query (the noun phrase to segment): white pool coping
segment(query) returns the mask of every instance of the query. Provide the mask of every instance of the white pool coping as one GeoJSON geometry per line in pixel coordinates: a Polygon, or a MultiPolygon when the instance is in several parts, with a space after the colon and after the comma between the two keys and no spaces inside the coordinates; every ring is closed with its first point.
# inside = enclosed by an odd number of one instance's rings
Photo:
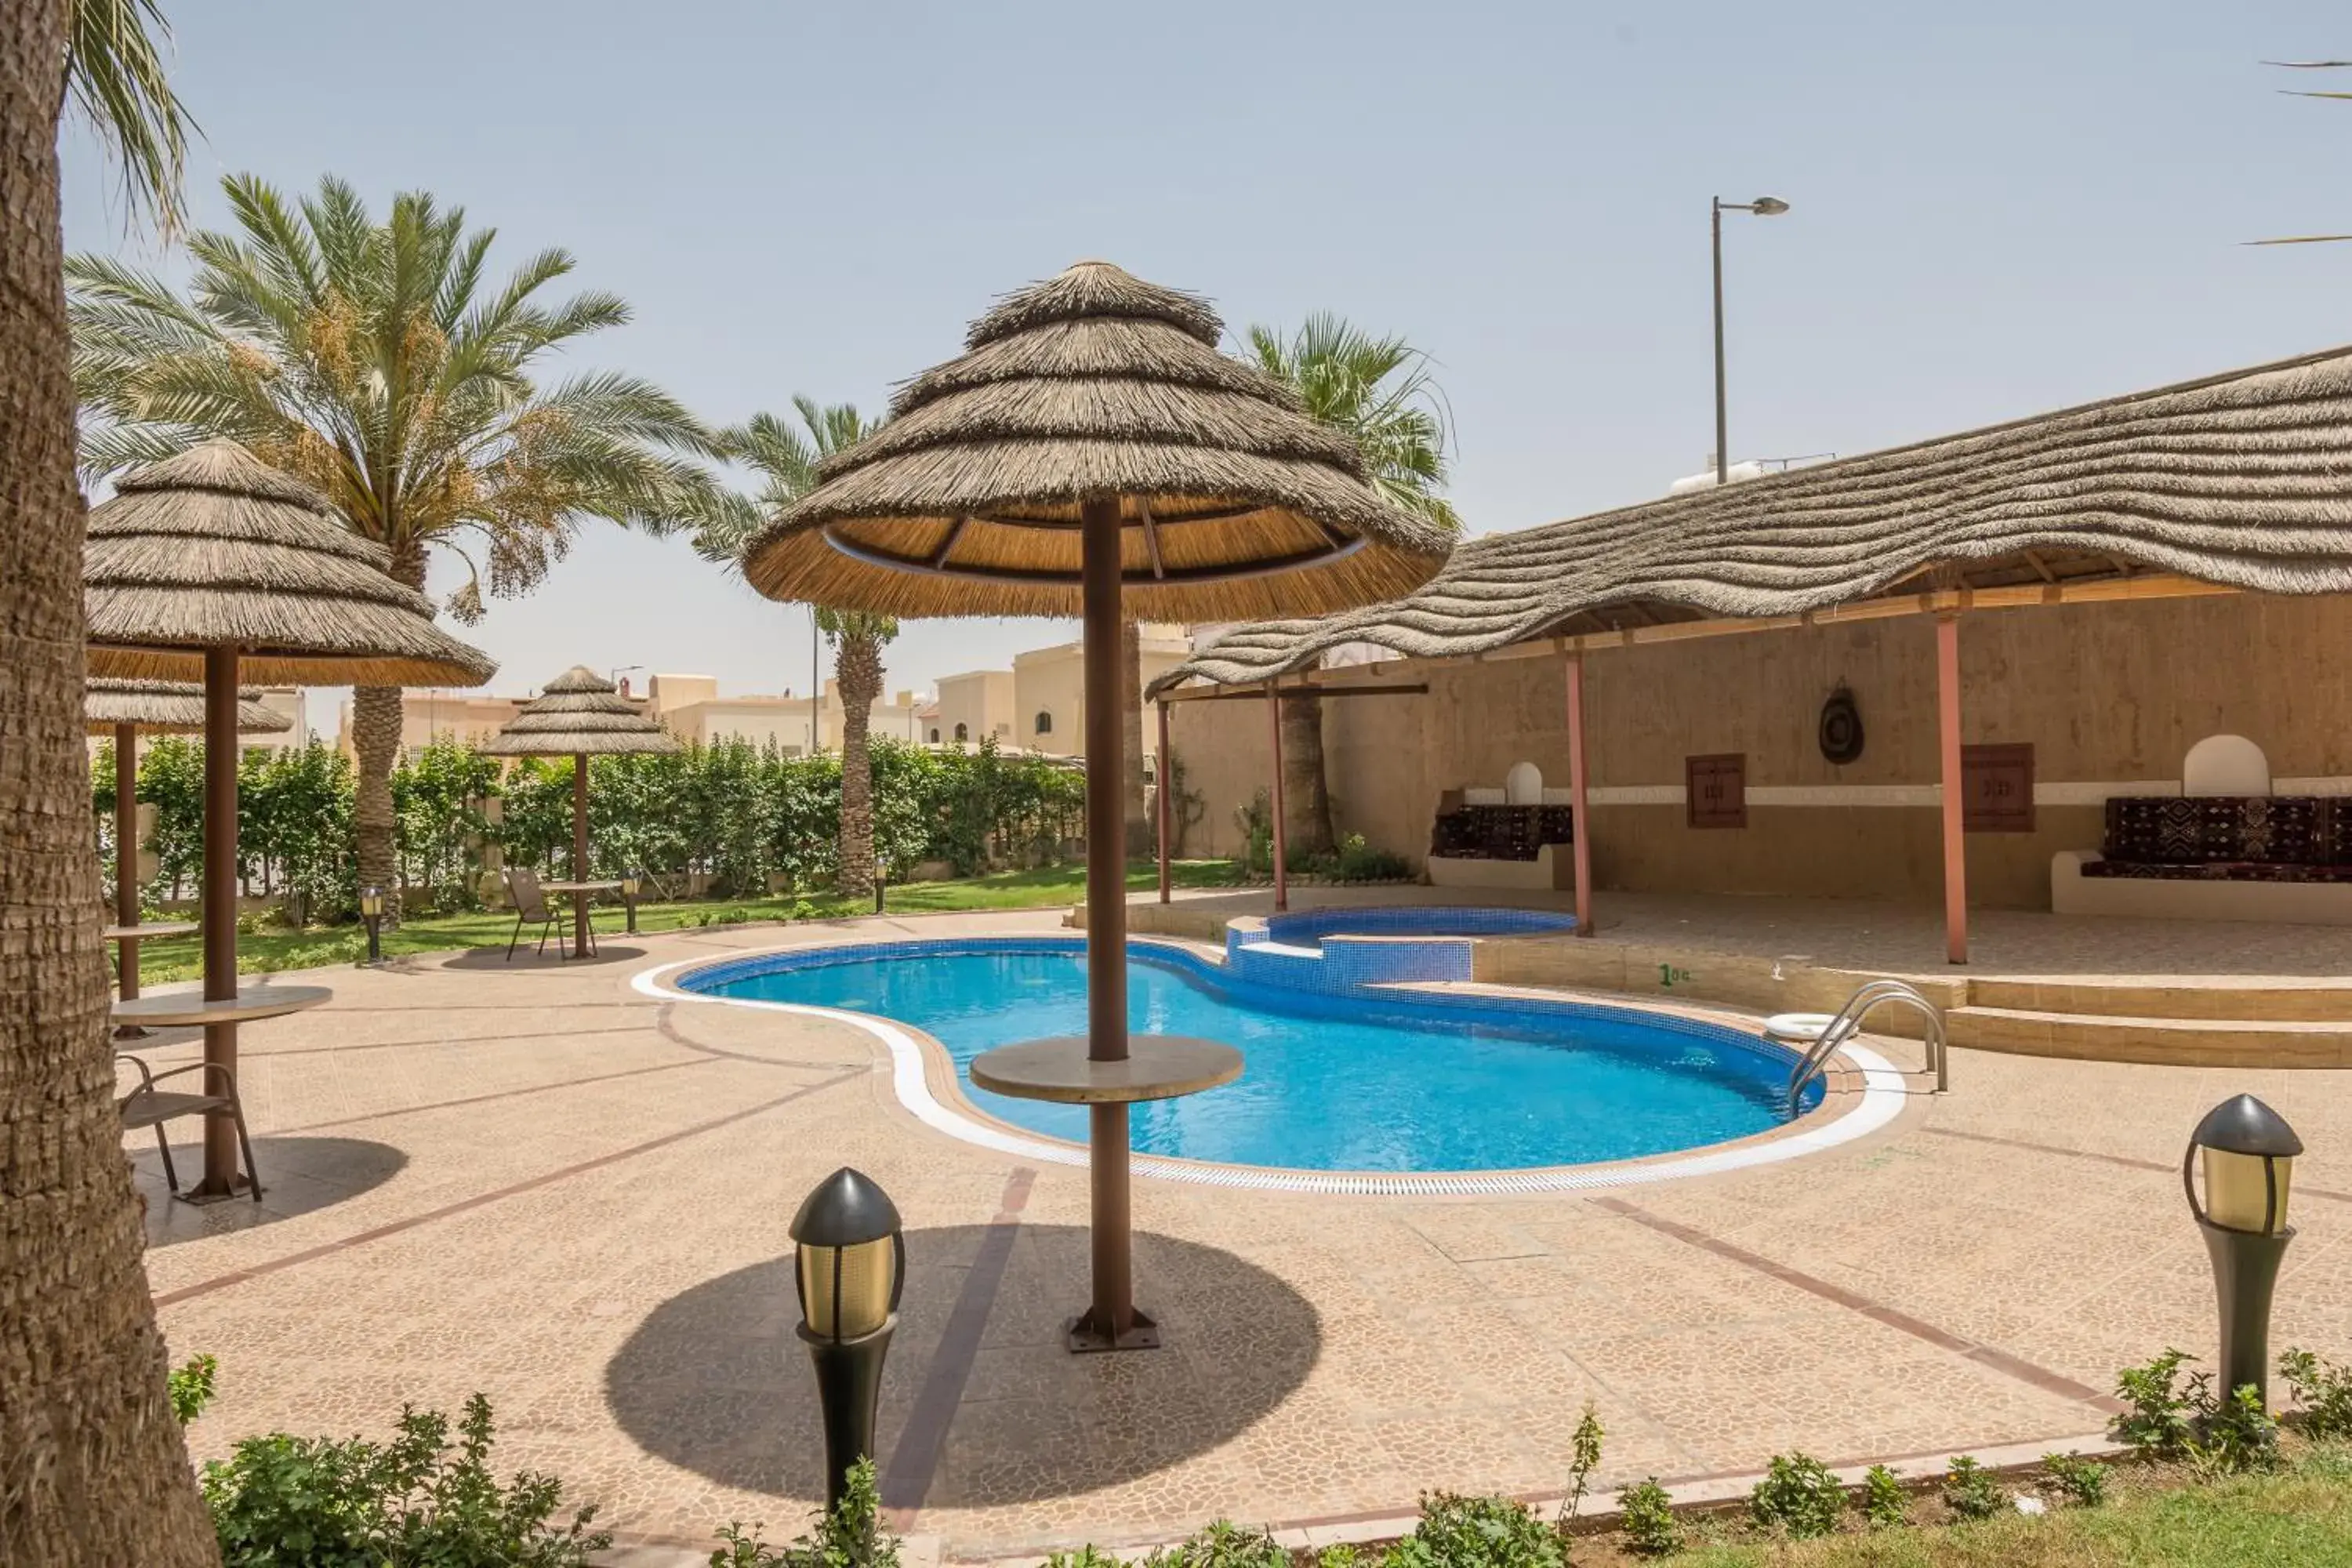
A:
{"type": "MultiPolygon", "coordinates": [[[[1794,1131],[1635,1161],[1478,1172],[1433,1173],[1332,1172],[1243,1165],[1135,1153],[1130,1168],[1148,1177],[1225,1188],[1336,1194],[1463,1196],[1584,1191],[1649,1184],[1775,1164],[1863,1139],[1894,1122],[1907,1099],[1903,1072],[1866,1047],[1848,1042],[1838,1052],[1861,1072],[1864,1083],[1857,1103],[1829,1118],[1820,1107],[1800,1121],[1794,1131]]],[[[680,989],[664,979],[676,971],[813,951],[807,944],[783,944],[771,948],[673,961],[647,968],[631,977],[634,990],[658,1000],[733,1006],[827,1020],[865,1032],[887,1048],[894,1092],[904,1108],[926,1126],[964,1142],[1017,1158],[1055,1165],[1085,1167],[1090,1159],[1087,1145],[1015,1131],[976,1118],[934,1096],[927,1076],[927,1037],[887,1018],[842,1009],[711,994],[680,989]]],[[[1634,1012],[1649,1011],[1636,1002],[1601,1004],[1634,1012]]]]}

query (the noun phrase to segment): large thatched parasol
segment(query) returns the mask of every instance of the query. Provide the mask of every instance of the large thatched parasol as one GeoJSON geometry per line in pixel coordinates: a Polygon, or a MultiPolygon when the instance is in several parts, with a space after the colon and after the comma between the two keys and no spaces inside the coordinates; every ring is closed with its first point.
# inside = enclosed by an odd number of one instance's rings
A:
{"type": "Polygon", "coordinates": [[[1223,323],[1202,299],[1141,281],[1108,263],[1087,262],[1006,298],[971,326],[965,354],[906,384],[883,427],[823,465],[820,483],[751,542],[745,576],[767,595],[909,616],[1083,613],[1085,624],[1089,1031],[1085,1041],[1034,1042],[981,1058],[973,1074],[1006,1092],[1082,1101],[1092,1106],[1093,1289],[1091,1308],[1070,1330],[1074,1350],[1154,1344],[1151,1321],[1133,1309],[1129,1230],[1129,1102],[1204,1089],[1240,1070],[1231,1047],[1155,1036],[1128,1040],[1118,637],[1121,618],[1195,621],[1326,612],[1408,593],[1442,565],[1450,542],[1440,530],[1389,504],[1369,482],[1349,440],[1306,416],[1286,387],[1218,350],[1223,323]]]}
{"type": "MultiPolygon", "coordinates": [[[[482,748],[497,755],[571,755],[574,761],[572,876],[577,880],[588,876],[587,759],[590,755],[675,752],[680,744],[654,719],[643,713],[617,693],[614,684],[584,667],[576,665],[551,682],[482,748]]],[[[584,957],[591,950],[588,891],[574,891],[574,953],[584,957]]]]}
{"type": "MultiPolygon", "coordinates": [[[[140,926],[136,785],[137,782],[136,734],[140,729],[153,732],[202,732],[205,721],[205,691],[199,684],[104,677],[88,679],[85,689],[86,727],[89,734],[112,737],[115,772],[116,923],[128,934],[140,926]]],[[[277,733],[290,729],[291,719],[263,704],[260,689],[239,689],[236,726],[239,733],[277,733]]],[[[118,938],[120,997],[126,1001],[140,995],[140,936],[126,934],[118,938]]],[[[146,1033],[135,1026],[124,1026],[117,1034],[133,1036],[146,1033]]]]}
{"type": "MultiPolygon", "coordinates": [[[[436,627],[430,600],[390,577],[388,552],[351,533],[325,497],[301,481],[265,466],[236,443],[217,439],[122,476],[112,498],[90,512],[84,560],[89,672],[99,677],[202,678],[205,695],[205,865],[203,889],[205,1001],[236,1013],[236,735],[239,673],[267,683],[473,685],[489,678],[495,661],[436,627]]],[[[234,1129],[225,1116],[207,1121],[204,1181],[186,1196],[206,1202],[239,1190],[234,1129]]],[[[206,1022],[205,1060],[234,1072],[237,1043],[235,1016],[206,1022]]]]}

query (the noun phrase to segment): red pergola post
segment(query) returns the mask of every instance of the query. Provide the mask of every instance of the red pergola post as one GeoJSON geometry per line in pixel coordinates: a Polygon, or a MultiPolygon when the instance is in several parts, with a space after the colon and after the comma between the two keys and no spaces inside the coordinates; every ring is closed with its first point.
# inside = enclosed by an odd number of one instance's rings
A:
{"type": "Polygon", "coordinates": [[[1286,840],[1280,700],[1276,679],[1269,679],[1267,686],[1272,761],[1271,837],[1276,912],[1286,911],[1286,840]]]}
{"type": "Polygon", "coordinates": [[[1576,937],[1591,937],[1594,933],[1588,788],[1589,779],[1586,752],[1581,652],[1570,652],[1566,661],[1568,735],[1569,739],[1576,937]]]}
{"type": "Polygon", "coordinates": [[[1171,770],[1170,715],[1166,700],[1156,702],[1158,732],[1158,779],[1156,801],[1159,901],[1164,905],[1171,900],[1171,799],[1172,775],[1171,770]]]}
{"type": "Polygon", "coordinates": [[[1958,613],[1948,610],[1936,617],[1945,909],[1948,962],[1957,965],[1968,963],[1967,904],[1959,694],[1958,613]]]}

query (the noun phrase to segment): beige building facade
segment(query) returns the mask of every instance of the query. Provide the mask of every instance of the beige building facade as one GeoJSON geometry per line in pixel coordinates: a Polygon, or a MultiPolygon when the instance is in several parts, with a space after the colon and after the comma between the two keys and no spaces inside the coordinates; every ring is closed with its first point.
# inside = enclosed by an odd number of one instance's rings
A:
{"type": "MultiPolygon", "coordinates": [[[[1594,877],[1601,889],[1874,898],[1934,904],[1942,889],[1935,619],[1917,616],[1591,651],[1583,656],[1594,877]],[[1746,797],[1741,826],[1693,826],[1687,787],[1693,762],[1737,758],[1746,797]],[[1841,688],[1851,694],[1864,729],[1861,754],[1844,765],[1825,760],[1820,730],[1825,701],[1841,688]]],[[[2352,795],[2352,597],[2229,595],[1975,611],[1959,617],[1961,742],[2025,748],[2031,820],[1964,836],[1969,900],[1990,908],[2049,909],[2054,854],[2100,849],[2105,800],[2113,795],[2180,794],[2184,752],[2209,735],[2243,735],[2263,750],[2278,795],[2352,795]]],[[[1502,789],[1516,765],[1532,763],[1546,798],[1562,798],[1569,781],[1565,658],[1558,652],[1508,649],[1474,662],[1393,660],[1348,676],[1385,684],[1427,683],[1427,693],[1326,699],[1320,712],[1336,826],[1423,866],[1441,795],[1454,790],[1502,789]]],[[[1202,806],[1181,847],[1189,855],[1234,855],[1241,847],[1234,813],[1269,784],[1270,741],[1256,703],[1215,701],[1171,704],[1172,744],[1202,806]]]]}
{"type": "Polygon", "coordinates": [[[1015,672],[1008,670],[977,670],[941,678],[938,688],[937,716],[924,734],[927,742],[945,744],[977,743],[992,738],[1004,747],[1025,744],[1016,734],[1015,672]]]}
{"type": "MultiPolygon", "coordinates": [[[[1071,642],[1016,655],[1012,673],[1014,743],[1048,755],[1079,756],[1085,750],[1083,643],[1071,642]]],[[[1190,637],[1181,626],[1144,624],[1140,628],[1140,685],[1144,687],[1184,661],[1192,652],[1190,637]]]]}
{"type": "MultiPolygon", "coordinates": [[[[761,749],[772,744],[787,756],[808,755],[814,734],[816,749],[837,752],[843,744],[845,712],[836,680],[827,679],[821,695],[814,703],[806,696],[749,694],[730,698],[719,696],[716,679],[706,676],[657,674],[650,678],[648,691],[652,710],[682,742],[707,744],[722,740],[741,740],[761,749]]],[[[911,742],[922,740],[923,731],[918,712],[924,705],[913,691],[900,690],[876,700],[869,710],[869,736],[911,742]]]]}

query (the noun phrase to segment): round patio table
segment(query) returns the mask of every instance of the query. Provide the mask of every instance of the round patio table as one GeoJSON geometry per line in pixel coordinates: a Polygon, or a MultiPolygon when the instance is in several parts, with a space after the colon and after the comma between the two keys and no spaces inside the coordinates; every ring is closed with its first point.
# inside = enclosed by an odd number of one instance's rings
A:
{"type": "Polygon", "coordinates": [[[541,882],[541,887],[544,894],[570,894],[574,898],[578,929],[587,932],[588,942],[584,950],[577,947],[571,956],[574,958],[596,957],[593,927],[585,918],[585,903],[593,894],[620,891],[623,884],[619,879],[605,880],[572,880],[541,882]]]}
{"type": "Polygon", "coordinates": [[[304,985],[258,985],[243,989],[236,997],[214,1000],[185,993],[151,994],[115,1003],[110,1015],[116,1023],[163,1026],[205,1026],[246,1022],[284,1016],[319,1006],[333,997],[330,987],[304,985]]]}
{"type": "Polygon", "coordinates": [[[1244,1064],[1240,1051],[1228,1045],[1198,1037],[1139,1033],[1129,1037],[1129,1055],[1123,1059],[1105,1061],[1089,1059],[1087,1036],[1049,1037],[997,1047],[973,1058],[970,1075],[974,1085],[1011,1097],[1067,1103],[1112,1104],[1179,1098],[1219,1087],[1240,1077],[1244,1064]]]}

